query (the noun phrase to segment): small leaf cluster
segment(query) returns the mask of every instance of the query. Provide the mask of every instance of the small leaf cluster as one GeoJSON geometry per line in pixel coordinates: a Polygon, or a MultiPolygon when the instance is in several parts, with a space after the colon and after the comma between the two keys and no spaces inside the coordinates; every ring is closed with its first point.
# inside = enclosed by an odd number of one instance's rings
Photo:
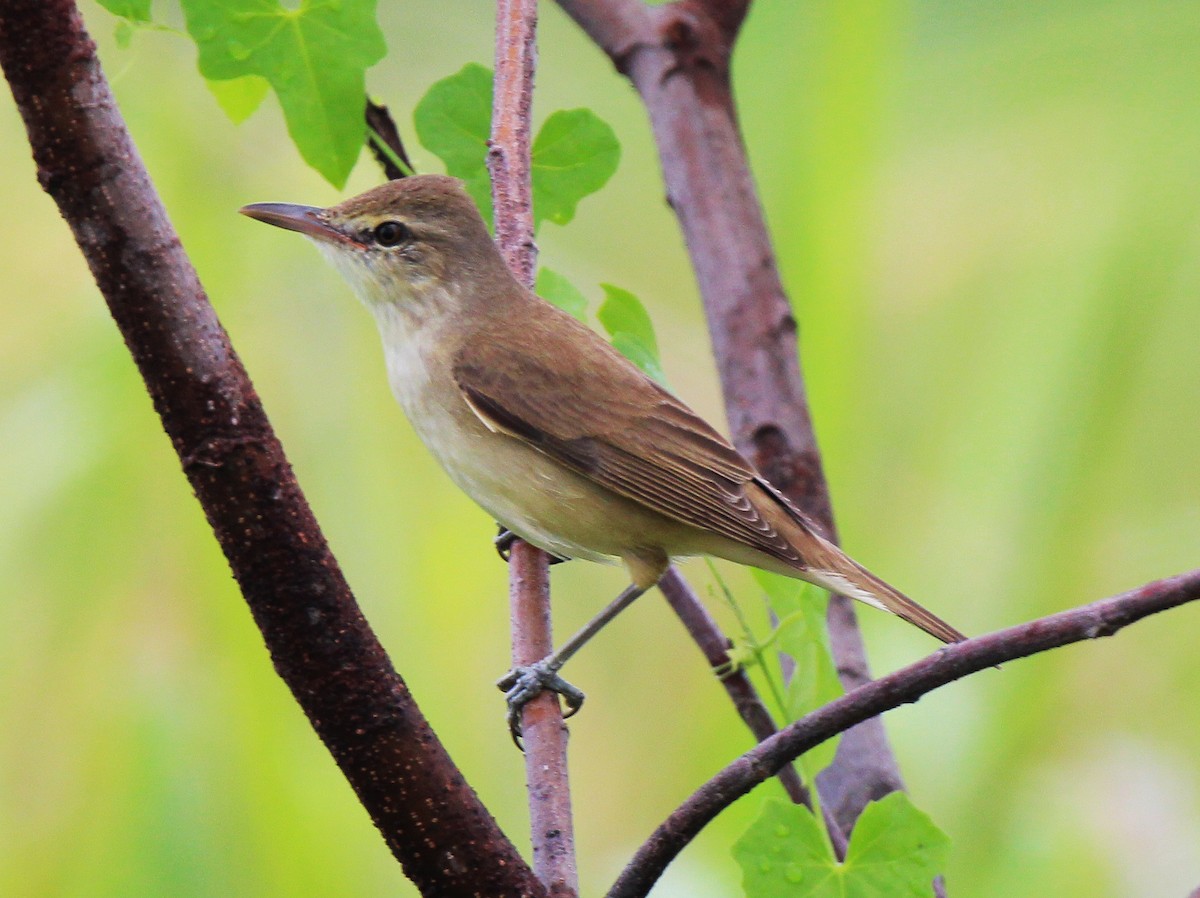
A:
{"type": "MultiPolygon", "coordinates": [[[[338,188],[344,185],[358,157],[364,138],[365,71],[386,55],[385,41],[376,21],[376,0],[305,0],[296,8],[287,8],[277,0],[180,0],[188,33],[198,47],[198,67],[223,109],[236,123],[246,119],[272,89],[278,98],[291,136],[305,161],[338,188]]],[[[107,9],[125,20],[126,25],[145,26],[151,22],[151,0],[99,0],[107,9]]]]}
{"type": "MultiPolygon", "coordinates": [[[[611,127],[588,109],[558,110],[548,117],[536,135],[531,150],[531,174],[535,233],[546,220],[562,226],[573,220],[579,201],[603,187],[615,172],[621,148],[611,127]]],[[[490,184],[486,161],[492,109],[492,71],[472,62],[455,74],[433,84],[414,110],[414,128],[422,145],[441,159],[450,175],[460,178],[490,224],[492,218],[490,184]]],[[[605,298],[596,315],[617,349],[652,378],[665,383],[652,322],[643,304],[633,293],[612,285],[602,284],[605,298]]],[[[588,302],[585,295],[560,274],[541,267],[535,282],[536,293],[586,323],[588,302]]]]}
{"type": "Polygon", "coordinates": [[[838,862],[820,825],[806,808],[774,799],[766,803],[757,819],[731,849],[743,872],[743,887],[747,898],[927,898],[933,894],[932,882],[944,867],[949,851],[949,839],[902,793],[896,791],[866,806],[854,828],[844,862],[838,862]]]}

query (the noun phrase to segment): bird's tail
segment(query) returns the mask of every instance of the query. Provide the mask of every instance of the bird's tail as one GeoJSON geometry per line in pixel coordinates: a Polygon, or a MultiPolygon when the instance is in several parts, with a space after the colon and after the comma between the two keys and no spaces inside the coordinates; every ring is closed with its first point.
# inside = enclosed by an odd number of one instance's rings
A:
{"type": "Polygon", "coordinates": [[[824,553],[820,567],[807,567],[803,576],[820,586],[890,612],[946,643],[960,642],[966,639],[965,635],[894,588],[847,556],[831,544],[825,543],[832,552],[824,553]]]}

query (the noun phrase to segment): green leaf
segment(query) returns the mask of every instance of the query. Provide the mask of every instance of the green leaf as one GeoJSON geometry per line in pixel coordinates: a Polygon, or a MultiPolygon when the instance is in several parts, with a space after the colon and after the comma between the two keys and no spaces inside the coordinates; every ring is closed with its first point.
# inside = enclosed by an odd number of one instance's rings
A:
{"type": "MultiPolygon", "coordinates": [[[[579,200],[601,188],[616,170],[621,149],[612,128],[588,109],[554,112],[541,127],[531,149],[532,200],[535,232],[544,219],[566,225],[573,217],[579,200]]],[[[491,123],[493,85],[491,69],[472,62],[455,74],[433,84],[414,110],[414,127],[422,145],[443,161],[448,174],[462,179],[490,225],[492,219],[490,186],[486,162],[491,123]]]]}
{"type": "MultiPolygon", "coordinates": [[[[825,618],[828,594],[806,582],[755,569],[752,574],[766,593],[770,606],[781,623],[775,644],[779,650],[792,658],[795,668],[787,690],[786,712],[790,720],[795,720],[839,697],[843,692],[829,644],[825,618]]],[[[810,750],[800,759],[808,781],[832,761],[840,737],[835,737],[810,750]]]]}
{"type": "Polygon", "coordinates": [[[137,22],[150,22],[152,0],[98,0],[99,4],[111,13],[126,19],[137,22]]]}
{"type": "Polygon", "coordinates": [[[662,368],[652,322],[645,308],[639,299],[630,292],[608,284],[600,284],[606,296],[596,315],[609,335],[613,346],[649,376],[665,386],[666,378],[662,368]]]}
{"type": "Polygon", "coordinates": [[[586,323],[587,298],[563,276],[545,267],[539,269],[535,284],[535,292],[544,299],[567,312],[581,322],[586,323]]]}
{"type": "Polygon", "coordinates": [[[542,221],[549,220],[561,226],[570,222],[581,199],[603,187],[616,170],[620,154],[620,146],[613,129],[588,108],[555,112],[546,120],[536,137],[531,152],[534,226],[535,232],[542,221]]]}
{"type": "Polygon", "coordinates": [[[787,898],[839,896],[842,892],[830,887],[837,865],[825,837],[811,812],[807,808],[771,798],[765,802],[759,816],[733,845],[730,851],[743,872],[743,889],[747,898],[787,898]]]}
{"type": "Polygon", "coordinates": [[[418,103],[413,114],[414,127],[419,140],[424,147],[443,161],[447,174],[462,179],[490,226],[492,219],[490,184],[486,161],[491,119],[493,87],[491,70],[476,63],[469,63],[458,72],[433,84],[418,103]]]}
{"type": "Polygon", "coordinates": [[[944,869],[949,854],[950,840],[924,813],[915,807],[903,792],[894,792],[866,806],[851,835],[845,867],[860,887],[855,891],[847,890],[847,897],[886,896],[900,898],[924,898],[933,894],[931,882],[944,869]]]}
{"type": "Polygon", "coordinates": [[[924,813],[915,808],[903,793],[896,792],[868,805],[858,820],[850,840],[845,862],[838,864],[818,823],[807,808],[776,800],[766,802],[759,817],[735,843],[731,852],[743,871],[743,886],[746,898],[927,898],[933,894],[932,879],[942,871],[948,855],[949,840],[924,813]]]}
{"type": "Polygon", "coordinates": [[[224,80],[206,80],[205,83],[226,115],[236,124],[240,124],[256,111],[269,91],[271,85],[263,78],[254,74],[239,78],[224,80]]]}
{"type": "Polygon", "coordinates": [[[335,186],[343,187],[364,143],[365,69],[379,61],[387,51],[375,18],[376,0],[306,0],[296,9],[285,8],[276,0],[181,0],[189,31],[199,50],[199,70],[206,79],[222,81],[256,74],[267,80],[279,99],[292,138],[305,160],[335,186]]]}
{"type": "Polygon", "coordinates": [[[131,24],[129,20],[122,19],[116,23],[114,30],[114,37],[116,44],[121,50],[125,50],[130,47],[135,29],[131,24]]]}

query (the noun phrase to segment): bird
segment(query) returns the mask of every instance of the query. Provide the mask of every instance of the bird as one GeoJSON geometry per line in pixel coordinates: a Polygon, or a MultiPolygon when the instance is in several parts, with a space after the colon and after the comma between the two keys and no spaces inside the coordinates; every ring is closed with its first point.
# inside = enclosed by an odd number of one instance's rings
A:
{"type": "Polygon", "coordinates": [[[508,695],[509,723],[518,738],[521,707],[545,688],[562,694],[571,714],[583,703],[583,693],[559,675],[559,669],[591,635],[660,579],[673,559],[704,554],[803,580],[890,612],[948,644],[967,637],[856,562],[820,534],[815,524],[778,490],[728,440],[667,389],[643,373],[587,325],[536,295],[512,275],[461,180],[427,173],[390,181],[328,208],[282,203],[256,203],[241,208],[244,215],[309,237],[374,316],[380,333],[391,390],[419,437],[457,486],[506,529],[556,558],[623,562],[631,583],[596,619],[555,653],[534,664],[513,669],[499,684],[508,695]]]}

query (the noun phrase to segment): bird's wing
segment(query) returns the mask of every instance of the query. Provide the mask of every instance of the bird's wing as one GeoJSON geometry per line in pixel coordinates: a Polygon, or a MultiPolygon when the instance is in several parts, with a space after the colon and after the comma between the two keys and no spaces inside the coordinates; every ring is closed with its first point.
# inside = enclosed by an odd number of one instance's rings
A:
{"type": "Polygon", "coordinates": [[[526,324],[522,330],[506,330],[503,339],[489,339],[485,333],[458,351],[452,373],[465,401],[488,427],[523,441],[567,467],[605,487],[680,522],[714,532],[800,567],[805,563],[796,548],[771,525],[756,505],[780,503],[803,524],[801,517],[722,436],[676,398],[641,373],[589,329],[566,316],[556,317],[552,328],[526,324]]]}

